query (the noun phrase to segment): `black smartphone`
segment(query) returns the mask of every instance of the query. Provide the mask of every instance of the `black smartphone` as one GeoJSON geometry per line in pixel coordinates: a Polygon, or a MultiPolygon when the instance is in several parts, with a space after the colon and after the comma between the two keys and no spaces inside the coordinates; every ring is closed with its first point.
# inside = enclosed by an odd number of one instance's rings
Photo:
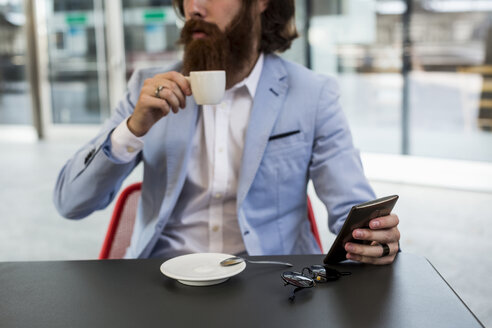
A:
{"type": "Polygon", "coordinates": [[[324,260],[324,264],[334,264],[346,260],[346,252],[344,246],[347,242],[362,243],[364,242],[360,240],[355,240],[352,236],[353,229],[368,227],[371,220],[378,217],[386,216],[390,214],[399,197],[398,195],[391,195],[356,205],[352,207],[343,226],[332,245],[324,260]]]}

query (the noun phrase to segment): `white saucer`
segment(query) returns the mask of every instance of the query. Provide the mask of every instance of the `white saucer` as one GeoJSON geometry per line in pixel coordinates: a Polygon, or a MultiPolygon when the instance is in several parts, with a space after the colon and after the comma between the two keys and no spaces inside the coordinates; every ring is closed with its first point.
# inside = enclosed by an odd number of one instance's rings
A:
{"type": "Polygon", "coordinates": [[[245,262],[236,265],[225,267],[220,265],[221,260],[232,257],[235,255],[215,253],[196,253],[175,257],[163,263],[160,268],[161,272],[168,277],[177,280],[183,284],[193,286],[206,286],[218,284],[224,282],[229,278],[242,272],[246,266],[245,262]]]}

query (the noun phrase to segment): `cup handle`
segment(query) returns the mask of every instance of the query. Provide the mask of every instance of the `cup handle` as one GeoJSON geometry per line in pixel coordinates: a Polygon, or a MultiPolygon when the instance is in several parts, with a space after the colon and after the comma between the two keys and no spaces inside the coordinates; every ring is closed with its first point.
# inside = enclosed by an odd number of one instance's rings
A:
{"type": "Polygon", "coordinates": [[[184,77],[188,82],[190,85],[190,90],[191,88],[191,78],[188,76],[184,76],[184,77]]]}
{"type": "Polygon", "coordinates": [[[191,80],[190,76],[184,76],[184,77],[188,82],[190,85],[190,91],[191,89],[191,80]]]}

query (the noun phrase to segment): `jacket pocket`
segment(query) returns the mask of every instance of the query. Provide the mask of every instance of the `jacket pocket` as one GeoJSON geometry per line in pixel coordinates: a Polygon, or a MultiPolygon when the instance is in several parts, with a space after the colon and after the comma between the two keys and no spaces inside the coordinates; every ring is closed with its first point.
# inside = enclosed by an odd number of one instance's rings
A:
{"type": "Polygon", "coordinates": [[[291,131],[290,133],[282,134],[276,134],[271,137],[268,142],[265,151],[265,157],[272,153],[276,153],[284,151],[293,151],[302,146],[305,145],[307,146],[308,144],[305,140],[305,136],[302,131],[297,132],[296,131],[291,131]],[[296,132],[297,133],[292,133],[292,132],[296,132]]]}

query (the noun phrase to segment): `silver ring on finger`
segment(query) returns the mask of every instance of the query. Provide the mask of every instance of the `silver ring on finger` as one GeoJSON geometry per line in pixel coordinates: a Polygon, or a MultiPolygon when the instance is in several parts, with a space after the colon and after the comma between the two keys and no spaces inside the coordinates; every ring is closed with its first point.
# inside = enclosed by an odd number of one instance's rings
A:
{"type": "Polygon", "coordinates": [[[382,243],[380,244],[383,250],[382,255],[379,257],[385,257],[389,255],[390,251],[390,249],[388,245],[384,243],[382,243]]]}
{"type": "Polygon", "coordinates": [[[160,85],[156,87],[155,91],[154,95],[155,93],[155,97],[161,99],[160,94],[160,93],[164,88],[164,86],[160,85]]]}

